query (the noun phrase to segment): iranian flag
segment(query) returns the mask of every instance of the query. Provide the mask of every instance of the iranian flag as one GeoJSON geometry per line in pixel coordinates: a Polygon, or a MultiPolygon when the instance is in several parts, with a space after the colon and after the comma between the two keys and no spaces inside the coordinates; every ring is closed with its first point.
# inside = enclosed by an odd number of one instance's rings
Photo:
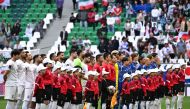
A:
{"type": "Polygon", "coordinates": [[[0,5],[5,6],[10,6],[10,0],[0,0],[0,5]]]}
{"type": "Polygon", "coordinates": [[[102,0],[102,6],[108,6],[108,0],[102,0]]]}
{"type": "Polygon", "coordinates": [[[93,8],[94,8],[94,4],[93,0],[80,0],[78,6],[79,4],[79,9],[82,10],[87,10],[93,8]]]}

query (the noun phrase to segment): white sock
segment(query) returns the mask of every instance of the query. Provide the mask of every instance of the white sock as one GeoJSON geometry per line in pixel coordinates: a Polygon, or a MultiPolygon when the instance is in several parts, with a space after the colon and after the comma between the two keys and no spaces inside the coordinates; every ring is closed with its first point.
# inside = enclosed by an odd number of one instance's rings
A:
{"type": "Polygon", "coordinates": [[[17,100],[17,102],[15,106],[15,109],[19,109],[20,106],[22,102],[22,100],[17,100]]]}
{"type": "Polygon", "coordinates": [[[64,109],[60,106],[58,106],[57,109],[64,109]]]}
{"type": "Polygon", "coordinates": [[[36,103],[36,105],[35,109],[40,109],[41,108],[41,104],[40,103],[36,103]]]}
{"type": "Polygon", "coordinates": [[[131,102],[129,105],[129,109],[133,109],[133,104],[131,102]]]}
{"type": "Polygon", "coordinates": [[[24,101],[22,105],[22,109],[28,109],[29,105],[29,101],[24,101]]]}
{"type": "Polygon", "coordinates": [[[146,109],[150,109],[150,101],[146,101],[146,109]]]}
{"type": "MultiPolygon", "coordinates": [[[[123,105],[122,109],[127,109],[127,106],[125,105],[123,105]]],[[[102,109],[103,109],[103,108],[102,107],[102,109]]]]}
{"type": "Polygon", "coordinates": [[[138,101],[136,101],[134,107],[134,109],[138,109],[138,101]]]}
{"type": "Polygon", "coordinates": [[[140,105],[140,109],[145,109],[145,101],[141,101],[140,105]]]}
{"type": "Polygon", "coordinates": [[[53,101],[50,101],[49,106],[49,108],[47,109],[52,109],[52,107],[53,101]]]}
{"type": "Polygon", "coordinates": [[[161,104],[162,98],[159,98],[158,103],[158,109],[161,109],[161,104]]]}
{"type": "Polygon", "coordinates": [[[150,101],[149,108],[150,109],[154,109],[154,101],[150,101]]]}
{"type": "Polygon", "coordinates": [[[43,103],[42,105],[41,103],[41,108],[39,109],[48,109],[49,107],[49,105],[47,105],[43,103]]]}
{"type": "Polygon", "coordinates": [[[15,102],[9,101],[7,101],[6,109],[14,109],[15,108],[14,105],[15,107],[15,102]]]}
{"type": "Polygon", "coordinates": [[[103,103],[102,105],[102,109],[106,109],[106,103],[103,103]]]}
{"type": "Polygon", "coordinates": [[[166,109],[170,109],[170,99],[168,98],[166,98],[166,109]]]}
{"type": "Polygon", "coordinates": [[[183,99],[184,95],[178,95],[177,105],[177,109],[182,109],[182,107],[183,99]]]}
{"type": "Polygon", "coordinates": [[[171,105],[171,109],[174,109],[175,108],[175,104],[177,97],[178,96],[173,96],[172,98],[171,105]]]}
{"type": "Polygon", "coordinates": [[[71,102],[65,102],[63,109],[69,109],[70,103],[71,102]]]}
{"type": "Polygon", "coordinates": [[[53,101],[51,108],[52,109],[57,109],[57,101],[53,101]]]}

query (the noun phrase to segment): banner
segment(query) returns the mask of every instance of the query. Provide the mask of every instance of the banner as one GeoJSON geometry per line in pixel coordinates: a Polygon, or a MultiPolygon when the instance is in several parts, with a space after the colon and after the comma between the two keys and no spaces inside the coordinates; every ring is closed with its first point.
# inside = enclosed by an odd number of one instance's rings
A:
{"type": "Polygon", "coordinates": [[[0,5],[3,6],[10,6],[10,0],[0,0],[0,5]]]}
{"type": "Polygon", "coordinates": [[[82,10],[86,10],[94,8],[94,1],[92,0],[80,0],[78,6],[79,4],[79,9],[82,10]]]}

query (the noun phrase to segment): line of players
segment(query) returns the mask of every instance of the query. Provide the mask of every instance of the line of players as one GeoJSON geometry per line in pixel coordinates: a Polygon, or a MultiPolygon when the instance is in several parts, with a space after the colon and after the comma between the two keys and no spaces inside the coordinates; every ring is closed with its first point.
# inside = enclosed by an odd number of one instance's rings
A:
{"type": "Polygon", "coordinates": [[[177,109],[182,109],[183,94],[184,90],[185,76],[184,70],[185,68],[185,64],[176,64],[174,65],[167,65],[166,68],[161,67],[160,69],[156,68],[156,69],[145,70],[143,69],[140,71],[138,70],[134,73],[130,75],[126,73],[123,77],[123,81],[121,94],[121,99],[123,107],[123,109],[127,109],[127,107],[130,109],[138,109],[138,105],[140,101],[140,109],[161,109],[161,104],[162,98],[166,96],[166,109],[175,109],[175,104],[177,99],[177,109]],[[165,80],[164,79],[164,72],[167,72],[165,80]],[[170,105],[170,97],[172,98],[171,103],[170,105]],[[177,98],[177,94],[178,96],[178,101],[177,98]]]}
{"type": "MultiPolygon", "coordinates": [[[[69,109],[67,108],[81,109],[83,106],[83,96],[87,102],[86,109],[93,108],[97,108],[98,103],[98,99],[101,95],[102,109],[110,107],[110,101],[115,89],[112,85],[115,85],[108,78],[110,72],[102,71],[102,73],[98,73],[94,71],[89,71],[85,76],[85,73],[77,67],[78,68],[66,67],[62,67],[61,63],[54,64],[54,62],[44,57],[45,56],[35,55],[32,59],[32,55],[30,53],[23,50],[13,50],[11,54],[12,58],[7,62],[8,69],[4,72],[5,87],[5,99],[8,99],[6,109],[18,109],[23,100],[22,109],[57,109],[69,109]],[[87,83],[80,82],[83,80],[87,80],[87,83]],[[86,86],[84,90],[82,86],[86,86]]],[[[170,97],[172,97],[171,104],[171,108],[174,109],[174,105],[178,94],[178,98],[177,103],[178,109],[182,109],[182,105],[183,97],[185,76],[184,72],[185,64],[181,64],[181,66],[177,65],[169,66],[169,65],[165,68],[145,70],[139,71],[138,70],[130,75],[125,72],[123,76],[122,89],[120,96],[122,102],[121,103],[123,108],[137,108],[139,102],[142,109],[144,108],[149,109],[156,108],[160,109],[160,98],[166,97],[166,105],[167,109],[170,109],[170,97]],[[162,72],[167,72],[166,76],[166,80],[164,80],[162,72]]],[[[61,52],[57,54],[57,58],[63,58],[63,53],[61,52]]]]}

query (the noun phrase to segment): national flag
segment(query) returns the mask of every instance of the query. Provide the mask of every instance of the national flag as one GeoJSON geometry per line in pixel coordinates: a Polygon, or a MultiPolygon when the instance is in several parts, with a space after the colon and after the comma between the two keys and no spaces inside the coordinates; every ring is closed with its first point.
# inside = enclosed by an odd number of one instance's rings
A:
{"type": "Polygon", "coordinates": [[[92,0],[80,0],[79,3],[79,9],[82,10],[86,10],[94,8],[94,1],[92,0]]]}
{"type": "Polygon", "coordinates": [[[187,32],[180,32],[178,35],[179,38],[181,38],[186,41],[187,40],[190,38],[190,34],[187,32]]]}

